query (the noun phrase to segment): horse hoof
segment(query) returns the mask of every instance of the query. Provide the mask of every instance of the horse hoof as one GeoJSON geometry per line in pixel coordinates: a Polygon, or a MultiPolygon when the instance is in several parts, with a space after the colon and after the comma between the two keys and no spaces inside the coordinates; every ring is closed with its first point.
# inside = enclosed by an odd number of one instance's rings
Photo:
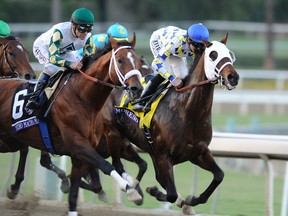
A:
{"type": "Polygon", "coordinates": [[[10,199],[14,200],[17,196],[19,191],[15,191],[17,192],[11,190],[11,188],[8,188],[7,191],[7,197],[10,199]]]}
{"type": "Polygon", "coordinates": [[[101,201],[105,203],[108,203],[108,198],[106,194],[102,189],[98,194],[98,199],[101,201]]]}
{"type": "Polygon", "coordinates": [[[156,195],[158,191],[158,190],[157,186],[151,186],[153,187],[148,187],[146,188],[146,192],[153,196],[157,196],[156,195]]]}
{"type": "Polygon", "coordinates": [[[178,197],[176,201],[175,202],[176,206],[180,208],[182,208],[184,204],[184,198],[182,196],[178,195],[178,197]]]}
{"type": "Polygon", "coordinates": [[[196,215],[196,214],[193,207],[188,205],[184,204],[182,208],[182,213],[185,215],[196,215]]]}
{"type": "Polygon", "coordinates": [[[137,184],[135,188],[142,198],[142,199],[139,203],[139,200],[138,202],[134,202],[136,205],[141,206],[143,204],[143,200],[144,195],[141,188],[139,184],[137,184]]]}
{"type": "Polygon", "coordinates": [[[132,188],[128,188],[130,189],[127,189],[126,193],[127,193],[128,200],[133,202],[136,203],[137,201],[137,203],[139,202],[140,203],[143,199],[136,189],[132,188]]]}
{"type": "Polygon", "coordinates": [[[141,206],[143,203],[143,198],[141,196],[141,200],[134,201],[134,204],[138,206],[141,206]]]}
{"type": "Polygon", "coordinates": [[[70,183],[69,179],[65,179],[67,180],[62,180],[61,187],[61,191],[66,194],[70,191],[70,183]]]}

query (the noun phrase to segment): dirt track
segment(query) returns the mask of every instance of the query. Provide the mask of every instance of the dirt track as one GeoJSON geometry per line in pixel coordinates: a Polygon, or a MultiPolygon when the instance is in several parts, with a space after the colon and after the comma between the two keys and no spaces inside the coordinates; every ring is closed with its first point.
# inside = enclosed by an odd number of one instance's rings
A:
{"type": "MultiPolygon", "coordinates": [[[[3,216],[67,216],[68,207],[68,203],[66,202],[55,201],[39,200],[35,197],[27,198],[21,198],[14,200],[10,200],[7,198],[0,198],[0,215],[3,216]]],[[[182,212],[177,212],[169,210],[151,210],[136,208],[128,208],[119,206],[119,207],[100,205],[88,204],[80,203],[78,208],[79,216],[165,216],[183,216],[182,212]]]]}

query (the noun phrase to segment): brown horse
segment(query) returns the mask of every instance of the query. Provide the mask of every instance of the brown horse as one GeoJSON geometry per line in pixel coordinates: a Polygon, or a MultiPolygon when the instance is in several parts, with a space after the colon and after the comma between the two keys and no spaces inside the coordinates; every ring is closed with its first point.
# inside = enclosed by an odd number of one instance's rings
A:
{"type": "MultiPolygon", "coordinates": [[[[104,124],[117,126],[118,130],[113,130],[107,141],[109,142],[108,146],[113,146],[116,148],[118,142],[123,137],[127,137],[130,141],[149,154],[152,159],[157,180],[166,192],[166,194],[159,191],[157,187],[150,187],[145,190],[150,194],[155,197],[160,201],[176,202],[179,207],[183,207],[183,213],[188,214],[194,213],[192,206],[205,203],[213,192],[222,181],[224,176],[223,172],[216,163],[208,147],[212,138],[211,112],[213,101],[214,86],[217,82],[224,86],[229,90],[234,88],[238,85],[239,76],[233,66],[234,56],[225,45],[228,37],[228,34],[220,42],[216,41],[211,42],[203,40],[206,48],[203,54],[196,53],[194,62],[199,62],[193,66],[188,76],[184,80],[186,87],[181,89],[170,89],[160,103],[152,119],[151,126],[146,135],[143,129],[128,116],[126,112],[119,112],[115,117],[111,110],[111,105],[119,105],[119,95],[113,95],[116,97],[105,103],[110,104],[110,112],[106,112],[109,108],[103,107],[102,111],[104,120],[104,124]],[[197,165],[213,174],[213,179],[211,183],[208,187],[199,197],[189,196],[184,200],[177,192],[174,179],[173,170],[173,166],[188,161],[197,165]]],[[[110,131],[109,127],[105,129],[110,131]]],[[[96,132],[103,132],[99,130],[96,132]]]]}
{"type": "MultiPolygon", "coordinates": [[[[11,35],[4,38],[0,38],[0,79],[7,79],[12,78],[27,79],[27,80],[36,78],[36,75],[33,70],[29,62],[29,52],[24,47],[21,42],[19,38],[11,35]]],[[[10,190],[9,188],[6,195],[13,200],[16,196],[18,194],[21,182],[24,180],[24,172],[26,159],[28,152],[28,148],[26,149],[20,150],[20,155],[18,167],[15,177],[15,183],[11,185],[10,190]]]]}
{"type": "MultiPolygon", "coordinates": [[[[120,100],[123,93],[122,89],[113,89],[109,97],[101,110],[101,114],[97,116],[98,118],[97,122],[104,122],[98,127],[97,134],[103,131],[100,142],[96,150],[101,156],[105,158],[112,157],[112,163],[118,173],[128,181],[132,184],[134,184],[138,192],[143,196],[143,192],[139,186],[139,182],[140,182],[147,169],[147,162],[140,157],[137,151],[127,138],[123,137],[118,139],[117,146],[112,146],[114,145],[110,141],[110,137],[114,135],[114,130],[118,130],[113,123],[113,119],[110,118],[110,112],[113,108],[113,104],[115,104],[115,100],[120,100]],[[139,169],[136,179],[133,177],[127,174],[120,159],[121,158],[136,163],[139,169]],[[109,144],[112,144],[110,147],[109,144]]],[[[89,190],[98,194],[99,199],[105,202],[107,201],[106,195],[102,188],[98,171],[92,167],[89,171],[84,177],[86,181],[82,181],[80,186],[84,189],[89,190]]],[[[143,78],[143,84],[147,83],[149,79],[153,78],[153,69],[149,65],[146,60],[142,55],[139,59],[140,59],[141,65],[140,71],[143,78]]],[[[135,202],[135,204],[140,205],[142,204],[141,200],[140,202],[135,202]]]]}
{"type": "MultiPolygon", "coordinates": [[[[126,191],[129,200],[133,201],[142,199],[135,189],[131,188],[128,182],[117,173],[112,165],[101,157],[95,150],[100,139],[95,133],[98,127],[97,116],[112,89],[116,85],[121,85],[136,98],[140,95],[142,88],[139,77],[141,73],[136,69],[140,67],[140,62],[133,48],[136,42],[135,34],[133,38],[130,42],[118,42],[112,38],[110,38],[111,45],[109,49],[101,53],[88,58],[84,63],[84,69],[85,74],[79,73],[69,73],[64,76],[51,99],[52,101],[58,96],[46,120],[49,129],[51,142],[57,155],[70,155],[72,160],[71,183],[69,198],[69,210],[72,215],[77,215],[76,209],[77,203],[78,190],[81,177],[85,173],[88,166],[92,166],[98,168],[104,173],[110,176],[117,181],[121,190],[126,191]],[[66,87],[61,89],[65,82],[66,87]]],[[[11,126],[11,106],[13,98],[13,93],[17,88],[23,84],[27,84],[27,81],[21,80],[0,80],[0,89],[2,93],[0,97],[0,136],[1,140],[0,145],[0,152],[14,152],[29,146],[46,152],[47,150],[43,143],[38,127],[34,126],[17,133],[13,133],[11,126]]],[[[22,98],[25,96],[23,91],[23,95],[18,95],[18,108],[25,105],[22,98]]]]}
{"type": "Polygon", "coordinates": [[[0,38],[0,78],[23,78],[28,80],[29,79],[35,79],[36,75],[29,62],[29,53],[24,47],[19,39],[13,36],[8,36],[4,38],[0,38]]]}

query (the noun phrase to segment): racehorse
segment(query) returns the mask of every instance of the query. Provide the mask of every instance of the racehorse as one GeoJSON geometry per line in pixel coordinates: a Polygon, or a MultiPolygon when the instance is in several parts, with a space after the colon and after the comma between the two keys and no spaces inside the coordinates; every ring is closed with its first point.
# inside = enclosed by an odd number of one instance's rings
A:
{"type": "MultiPolygon", "coordinates": [[[[128,182],[117,173],[112,165],[101,157],[95,150],[100,138],[95,135],[98,125],[96,118],[113,87],[123,86],[134,98],[139,97],[143,88],[140,82],[140,72],[136,69],[140,67],[140,62],[133,48],[134,48],[136,41],[135,33],[133,39],[129,42],[118,42],[112,38],[110,38],[111,45],[91,56],[86,58],[84,62],[83,72],[77,73],[72,71],[64,75],[50,100],[55,102],[46,120],[49,129],[51,141],[56,154],[71,156],[72,163],[71,178],[70,177],[71,185],[69,195],[69,215],[76,215],[78,190],[81,177],[85,173],[88,166],[92,166],[100,169],[103,173],[111,176],[119,185],[120,189],[126,192],[129,200],[133,201],[142,199],[135,189],[131,188],[128,182]]],[[[12,94],[17,88],[23,84],[27,84],[26,80],[0,80],[0,89],[2,93],[0,97],[0,110],[1,114],[0,119],[0,152],[14,152],[29,146],[44,151],[48,151],[44,145],[38,127],[33,126],[15,134],[13,132],[11,128],[11,106],[13,98],[12,94]]],[[[24,91],[15,98],[17,107],[16,111],[22,112],[20,108],[24,106],[23,98],[28,91],[24,91]]]]}
{"type": "MultiPolygon", "coordinates": [[[[26,79],[28,80],[37,78],[29,62],[29,53],[25,47],[22,44],[19,38],[11,35],[4,38],[0,38],[0,79],[8,79],[13,78],[26,79]]],[[[10,190],[9,188],[6,195],[13,200],[16,196],[18,194],[21,182],[24,180],[24,172],[26,159],[28,152],[28,148],[26,149],[20,150],[20,155],[18,167],[15,177],[15,183],[11,185],[10,190]]]]}
{"type": "Polygon", "coordinates": [[[28,80],[29,79],[35,79],[36,75],[29,62],[29,52],[25,49],[20,40],[20,39],[14,36],[8,36],[4,38],[0,38],[0,78],[23,78],[28,80]]]}
{"type": "MultiPolygon", "coordinates": [[[[228,33],[220,42],[203,40],[206,48],[203,54],[196,52],[194,62],[199,62],[190,68],[188,76],[184,80],[185,87],[181,89],[174,89],[170,88],[159,104],[151,121],[148,136],[138,124],[132,120],[131,112],[128,117],[127,112],[117,112],[116,117],[111,110],[107,115],[106,120],[118,128],[118,131],[113,129],[113,136],[110,137],[108,146],[112,145],[116,146],[121,137],[127,137],[131,142],[149,154],[153,162],[156,178],[166,193],[161,192],[157,187],[148,187],[146,191],[160,201],[176,202],[177,206],[182,207],[183,214],[192,214],[194,210],[192,207],[197,205],[206,203],[213,192],[222,181],[224,177],[224,173],[216,163],[208,147],[211,141],[212,137],[211,108],[212,110],[214,87],[218,82],[229,90],[233,89],[238,85],[239,76],[233,66],[235,59],[234,54],[225,46],[228,38],[228,33]],[[188,161],[212,173],[213,175],[213,180],[204,192],[198,197],[190,195],[184,200],[177,192],[174,179],[173,166],[188,161]]],[[[114,105],[119,105],[119,96],[117,96],[110,102],[114,105]]],[[[106,106],[102,110],[108,110],[106,106]]]]}
{"type": "MultiPolygon", "coordinates": [[[[96,130],[97,134],[102,134],[100,142],[96,149],[101,156],[105,158],[112,157],[112,163],[116,170],[121,176],[125,175],[127,179],[134,183],[136,188],[139,193],[143,196],[142,190],[139,186],[139,182],[140,182],[147,169],[147,162],[140,157],[138,153],[136,148],[132,145],[128,139],[124,137],[118,137],[117,147],[113,145],[114,143],[110,142],[110,137],[114,135],[114,130],[118,130],[109,115],[115,101],[121,99],[121,95],[123,94],[123,90],[119,89],[113,89],[101,110],[101,114],[97,116],[98,118],[97,122],[103,122],[103,124],[99,125],[98,130],[96,130]],[[139,169],[136,179],[126,173],[120,158],[136,163],[139,169]]],[[[81,182],[81,188],[97,193],[100,200],[106,202],[107,198],[105,193],[102,188],[98,171],[93,168],[83,177],[87,180],[81,182]]],[[[153,76],[154,71],[149,65],[146,60],[142,55],[139,59],[140,59],[141,65],[140,71],[143,78],[143,85],[145,85],[153,76]]],[[[143,202],[135,202],[136,205],[141,205],[143,202]]]]}

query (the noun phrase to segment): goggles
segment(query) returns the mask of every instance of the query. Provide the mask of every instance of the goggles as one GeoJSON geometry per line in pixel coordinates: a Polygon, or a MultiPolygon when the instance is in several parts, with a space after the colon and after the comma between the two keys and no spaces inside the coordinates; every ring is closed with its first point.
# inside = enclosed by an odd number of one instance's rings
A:
{"type": "Polygon", "coordinates": [[[202,43],[200,43],[192,41],[191,42],[190,44],[193,44],[191,45],[198,49],[200,48],[201,50],[204,46],[204,44],[202,43]]]}
{"type": "Polygon", "coordinates": [[[79,32],[82,33],[86,33],[84,32],[90,33],[93,29],[93,25],[77,25],[76,27],[79,32]]]}

